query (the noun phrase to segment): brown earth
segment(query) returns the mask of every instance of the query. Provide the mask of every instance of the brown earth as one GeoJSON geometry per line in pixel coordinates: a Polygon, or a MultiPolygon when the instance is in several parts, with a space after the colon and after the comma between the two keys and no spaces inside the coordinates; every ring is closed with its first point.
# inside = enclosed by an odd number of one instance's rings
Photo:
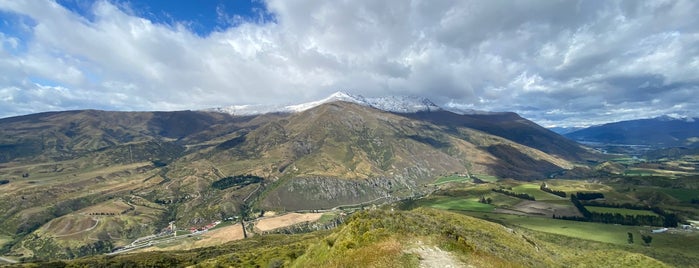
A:
{"type": "Polygon", "coordinates": [[[59,218],[49,223],[46,228],[47,232],[52,234],[57,237],[62,236],[66,236],[79,233],[93,229],[99,222],[99,221],[91,217],[73,215],[59,218]]]}
{"type": "Polygon", "coordinates": [[[279,228],[285,227],[304,222],[312,222],[317,221],[321,217],[323,213],[290,213],[284,215],[267,218],[263,218],[258,221],[255,225],[255,229],[261,231],[267,231],[279,228]]]}
{"type": "Polygon", "coordinates": [[[533,201],[524,200],[513,207],[512,209],[518,211],[533,215],[538,215],[550,217],[555,214],[561,216],[582,216],[575,207],[571,206],[557,204],[553,204],[545,202],[533,201]]]}

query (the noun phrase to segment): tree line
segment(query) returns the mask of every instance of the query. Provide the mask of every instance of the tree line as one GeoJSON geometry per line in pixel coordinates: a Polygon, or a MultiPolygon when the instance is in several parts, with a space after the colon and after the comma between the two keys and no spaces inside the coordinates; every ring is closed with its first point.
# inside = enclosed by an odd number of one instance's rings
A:
{"type": "Polygon", "coordinates": [[[575,195],[577,200],[591,200],[600,198],[604,198],[604,194],[597,192],[577,192],[575,195]]]}
{"type": "MultiPolygon", "coordinates": [[[[618,213],[608,213],[592,212],[588,210],[580,199],[577,194],[571,194],[571,201],[584,217],[574,216],[561,216],[553,215],[553,218],[557,219],[605,223],[627,225],[653,226],[676,227],[679,222],[679,219],[676,214],[669,213],[657,207],[650,207],[651,211],[655,212],[659,216],[651,215],[625,215],[618,213]]],[[[605,204],[597,202],[593,204],[587,203],[588,206],[599,206],[615,208],[625,208],[629,209],[637,208],[637,205],[625,204],[605,204]]],[[[647,208],[642,208],[642,210],[647,210],[647,208]]],[[[588,198],[590,195],[586,195],[588,198]]]]}
{"type": "Polygon", "coordinates": [[[492,191],[495,192],[518,198],[523,199],[534,201],[535,201],[535,197],[525,193],[517,193],[502,189],[497,189],[493,188],[492,191]]]}
{"type": "Polygon", "coordinates": [[[540,185],[540,190],[565,198],[567,195],[564,191],[554,190],[549,188],[546,184],[547,183],[542,183],[541,187],[540,185]]]}

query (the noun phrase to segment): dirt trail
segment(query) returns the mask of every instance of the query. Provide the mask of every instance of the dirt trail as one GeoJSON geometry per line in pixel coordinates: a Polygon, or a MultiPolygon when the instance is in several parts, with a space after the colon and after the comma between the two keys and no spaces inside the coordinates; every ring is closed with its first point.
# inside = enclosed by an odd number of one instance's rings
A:
{"type": "Polygon", "coordinates": [[[3,261],[11,264],[15,264],[19,262],[17,261],[3,257],[0,257],[0,261],[3,261]]]}
{"type": "Polygon", "coordinates": [[[450,252],[444,251],[439,248],[435,246],[427,245],[423,244],[422,241],[418,241],[414,248],[407,250],[407,252],[419,255],[421,268],[441,268],[474,267],[469,265],[468,266],[464,264],[455,257],[450,252]]]}

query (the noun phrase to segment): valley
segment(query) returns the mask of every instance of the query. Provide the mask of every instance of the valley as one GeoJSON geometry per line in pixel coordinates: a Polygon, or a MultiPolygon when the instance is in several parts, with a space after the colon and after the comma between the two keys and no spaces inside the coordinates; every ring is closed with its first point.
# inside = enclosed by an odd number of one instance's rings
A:
{"type": "Polygon", "coordinates": [[[611,262],[613,256],[590,249],[570,248],[570,243],[615,251],[623,263],[649,263],[685,267],[699,262],[691,252],[697,250],[699,234],[689,220],[699,220],[699,158],[692,154],[657,157],[602,153],[575,143],[513,113],[461,114],[443,110],[425,101],[417,101],[425,109],[403,113],[377,109],[396,106],[373,100],[371,104],[351,102],[339,95],[294,112],[234,115],[214,111],[140,112],[70,111],[1,119],[0,143],[2,150],[0,197],[0,243],[4,262],[41,263],[86,263],[133,260],[182,266],[195,260],[204,264],[309,266],[348,265],[392,267],[395,263],[413,267],[436,255],[453,257],[453,262],[486,267],[524,263],[528,266],[588,263],[579,256],[587,256],[602,264],[611,262]],[[356,254],[370,256],[357,264],[356,254]],[[454,222],[468,222],[468,226],[455,227],[454,222]]]}

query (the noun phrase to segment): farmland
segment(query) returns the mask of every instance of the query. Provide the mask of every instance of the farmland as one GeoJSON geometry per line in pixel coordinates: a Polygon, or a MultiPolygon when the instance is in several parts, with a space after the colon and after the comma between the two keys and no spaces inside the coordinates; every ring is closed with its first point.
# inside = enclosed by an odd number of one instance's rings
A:
{"type": "Polygon", "coordinates": [[[426,206],[440,209],[449,210],[474,211],[487,212],[493,211],[495,207],[493,205],[480,203],[475,199],[467,199],[456,197],[442,197],[425,200],[422,204],[426,206]]]}
{"type": "Polygon", "coordinates": [[[453,175],[449,176],[441,177],[434,182],[434,184],[438,185],[446,183],[457,182],[461,182],[470,181],[470,178],[466,176],[453,175]]]}

